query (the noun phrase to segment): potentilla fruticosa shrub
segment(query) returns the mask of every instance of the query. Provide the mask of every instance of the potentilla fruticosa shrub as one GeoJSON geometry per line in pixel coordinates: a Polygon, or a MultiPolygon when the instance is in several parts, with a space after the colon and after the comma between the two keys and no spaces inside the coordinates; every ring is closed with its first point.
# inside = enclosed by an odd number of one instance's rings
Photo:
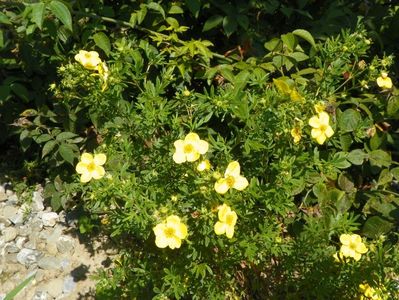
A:
{"type": "Polygon", "coordinates": [[[113,50],[107,59],[91,48],[78,50],[69,63],[59,68],[60,81],[52,87],[55,99],[70,110],[82,112],[82,119],[92,123],[98,147],[82,145],[71,161],[76,172],[73,182],[64,184],[73,190],[68,192],[78,198],[88,213],[79,225],[82,232],[97,228],[109,234],[121,249],[112,269],[98,274],[98,297],[110,297],[146,299],[264,299],[275,298],[298,299],[394,299],[397,294],[398,251],[396,234],[398,209],[397,125],[399,100],[394,78],[390,72],[393,56],[370,57],[368,53],[371,41],[360,25],[355,31],[348,31],[317,44],[309,32],[299,29],[266,42],[266,56],[227,64],[211,65],[211,43],[191,42],[194,52],[191,58],[178,58],[184,46],[157,34],[151,36],[156,42],[123,38],[113,41],[113,50]]]}

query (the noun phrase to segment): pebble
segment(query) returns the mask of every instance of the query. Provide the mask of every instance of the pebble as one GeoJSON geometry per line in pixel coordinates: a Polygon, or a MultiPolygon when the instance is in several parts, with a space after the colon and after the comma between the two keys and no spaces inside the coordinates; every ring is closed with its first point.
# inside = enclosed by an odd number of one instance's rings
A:
{"type": "Polygon", "coordinates": [[[44,226],[53,227],[54,227],[58,220],[58,214],[54,212],[44,212],[42,216],[42,221],[44,226]]]}
{"type": "Polygon", "coordinates": [[[64,279],[63,292],[64,294],[68,294],[72,292],[75,288],[76,287],[76,283],[71,275],[69,275],[64,279]]]}
{"type": "Polygon", "coordinates": [[[13,217],[17,214],[18,210],[18,208],[10,205],[8,205],[3,208],[3,217],[7,219],[9,219],[13,217]]]}
{"type": "Polygon", "coordinates": [[[33,194],[31,207],[32,209],[32,211],[37,212],[42,211],[44,210],[43,199],[42,193],[38,191],[34,191],[33,194]]]}
{"type": "Polygon", "coordinates": [[[0,191],[0,202],[5,201],[9,198],[8,197],[5,192],[0,191]]]}
{"type": "Polygon", "coordinates": [[[60,236],[56,244],[58,252],[63,253],[69,253],[73,251],[74,247],[74,241],[71,237],[65,236],[60,236]]]}
{"type": "Polygon", "coordinates": [[[37,291],[32,299],[33,300],[47,300],[49,299],[48,295],[46,291],[37,291]]]}
{"type": "Polygon", "coordinates": [[[27,248],[23,248],[17,255],[17,260],[19,263],[28,267],[33,264],[36,263],[41,255],[42,254],[38,251],[27,248]]]}
{"type": "Polygon", "coordinates": [[[4,229],[2,234],[3,234],[4,241],[7,242],[14,240],[17,236],[17,230],[15,228],[11,227],[8,227],[4,229]]]}
{"type": "Polygon", "coordinates": [[[56,278],[52,280],[45,286],[45,291],[51,296],[55,298],[61,295],[63,291],[63,288],[64,284],[62,279],[60,278],[56,278]]]}
{"type": "Polygon", "coordinates": [[[38,266],[42,269],[47,270],[60,269],[61,267],[61,263],[60,259],[57,258],[52,256],[48,256],[41,258],[38,262],[38,266]]]}
{"type": "Polygon", "coordinates": [[[7,227],[11,225],[11,223],[8,219],[3,216],[0,216],[0,224],[4,224],[6,228],[7,227]]]}

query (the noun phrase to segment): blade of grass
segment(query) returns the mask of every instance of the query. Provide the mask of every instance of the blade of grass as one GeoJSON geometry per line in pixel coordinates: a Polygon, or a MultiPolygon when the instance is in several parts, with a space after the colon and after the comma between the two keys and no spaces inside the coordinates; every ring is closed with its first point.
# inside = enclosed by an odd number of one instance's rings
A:
{"type": "Polygon", "coordinates": [[[28,285],[31,280],[35,277],[36,273],[33,274],[27,278],[21,283],[17,286],[5,296],[4,300],[12,300],[24,287],[28,285]]]}

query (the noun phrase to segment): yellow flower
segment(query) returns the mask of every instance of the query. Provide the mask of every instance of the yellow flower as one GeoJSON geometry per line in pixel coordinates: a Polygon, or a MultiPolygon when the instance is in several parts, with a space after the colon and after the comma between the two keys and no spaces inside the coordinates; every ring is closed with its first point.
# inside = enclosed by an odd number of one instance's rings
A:
{"type": "Polygon", "coordinates": [[[248,185],[249,184],[246,178],[240,175],[240,166],[238,162],[236,161],[232,161],[234,162],[230,162],[225,172],[224,177],[218,179],[214,186],[215,189],[217,193],[224,194],[231,188],[234,188],[240,191],[244,190],[248,185]]]}
{"type": "Polygon", "coordinates": [[[297,127],[296,127],[291,130],[291,136],[293,137],[294,141],[295,144],[299,143],[300,139],[301,141],[302,134],[301,129],[297,127]]]}
{"type": "Polygon", "coordinates": [[[182,223],[179,217],[174,215],[172,215],[168,217],[167,216],[166,220],[161,223],[156,225],[153,229],[156,237],[155,243],[157,247],[162,248],[170,247],[171,249],[180,248],[181,244],[181,240],[185,239],[188,233],[186,224],[182,223]]]}
{"type": "Polygon", "coordinates": [[[316,113],[318,113],[318,114],[324,111],[325,111],[325,106],[324,102],[320,102],[322,101],[318,102],[318,103],[314,105],[314,110],[315,108],[316,113]]]}
{"type": "Polygon", "coordinates": [[[342,244],[340,251],[344,257],[351,257],[358,261],[360,260],[362,254],[366,253],[368,250],[362,240],[360,236],[356,234],[348,235],[350,234],[343,234],[340,236],[340,240],[342,244]]]}
{"type": "Polygon", "coordinates": [[[368,283],[364,283],[359,285],[359,288],[362,294],[360,297],[361,300],[367,300],[365,299],[376,300],[381,300],[383,299],[374,288],[371,287],[368,283]]]}
{"type": "Polygon", "coordinates": [[[218,208],[218,217],[219,221],[216,222],[214,226],[214,230],[217,235],[226,234],[227,238],[232,238],[234,234],[234,227],[237,221],[237,215],[234,210],[233,212],[230,207],[225,204],[224,204],[218,208]]]}
{"type": "Polygon", "coordinates": [[[339,251],[334,254],[333,255],[334,260],[337,262],[341,262],[345,263],[346,261],[344,256],[341,251],[339,251]]]}
{"type": "Polygon", "coordinates": [[[183,95],[187,97],[191,95],[189,94],[191,94],[189,90],[185,89],[183,92],[183,95]]]}
{"type": "Polygon", "coordinates": [[[309,120],[309,125],[314,128],[312,128],[311,133],[312,138],[316,139],[316,140],[321,146],[325,141],[326,139],[330,137],[335,133],[329,124],[329,116],[325,111],[321,112],[316,116],[311,117],[309,120]]]}
{"type": "Polygon", "coordinates": [[[98,65],[101,63],[101,59],[99,58],[99,54],[95,51],[90,51],[80,50],[78,54],[75,55],[75,60],[79,62],[84,68],[91,70],[96,70],[98,65]]]}
{"type": "Polygon", "coordinates": [[[203,171],[207,171],[211,169],[211,165],[209,161],[210,160],[204,160],[200,162],[197,166],[197,171],[201,172],[203,171]]]}
{"type": "Polygon", "coordinates": [[[101,166],[104,165],[106,161],[106,154],[97,154],[93,155],[89,153],[83,153],[80,162],[76,165],[76,169],[77,173],[81,174],[80,181],[84,183],[89,182],[92,178],[99,179],[103,177],[105,173],[105,169],[101,166]]]}
{"type": "Polygon", "coordinates": [[[392,81],[391,79],[386,72],[382,72],[380,77],[377,78],[377,85],[382,88],[387,89],[391,89],[392,87],[392,81]]]}
{"type": "Polygon", "coordinates": [[[201,154],[205,154],[208,150],[209,144],[205,141],[200,139],[196,133],[188,133],[184,140],[178,140],[174,142],[175,149],[175,153],[173,155],[173,159],[177,164],[183,163],[187,161],[192,162],[198,160],[201,154]]]}

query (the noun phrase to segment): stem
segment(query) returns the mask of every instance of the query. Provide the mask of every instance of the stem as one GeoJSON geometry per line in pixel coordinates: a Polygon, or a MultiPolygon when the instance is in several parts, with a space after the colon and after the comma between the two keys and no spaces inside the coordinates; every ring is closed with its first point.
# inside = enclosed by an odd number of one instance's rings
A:
{"type": "MultiPolygon", "coordinates": [[[[74,15],[88,17],[101,20],[105,22],[108,22],[128,27],[132,29],[137,29],[137,30],[151,34],[160,36],[164,38],[168,38],[168,35],[163,34],[137,25],[134,26],[128,22],[114,19],[112,18],[100,16],[94,14],[81,12],[79,11],[74,11],[72,12],[74,15]]],[[[212,55],[213,56],[217,58],[226,60],[228,62],[233,62],[233,60],[218,53],[212,52],[211,51],[212,55]]],[[[180,40],[176,41],[180,44],[184,44],[185,42],[180,40]]]]}

